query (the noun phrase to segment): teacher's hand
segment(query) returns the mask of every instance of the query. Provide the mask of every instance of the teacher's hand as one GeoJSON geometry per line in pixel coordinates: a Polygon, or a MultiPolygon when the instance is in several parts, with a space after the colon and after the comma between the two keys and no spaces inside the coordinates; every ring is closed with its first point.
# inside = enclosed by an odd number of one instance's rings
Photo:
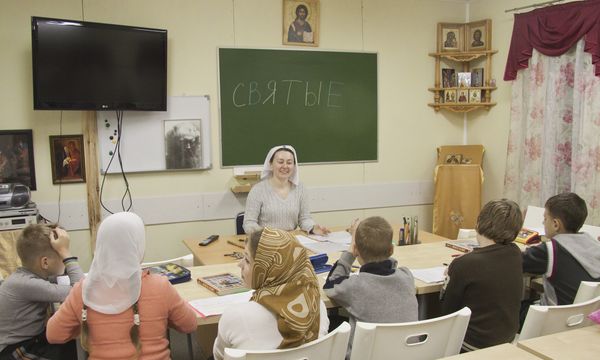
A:
{"type": "Polygon", "coordinates": [[[326,235],[330,233],[331,231],[325,227],[324,227],[317,224],[313,227],[312,232],[313,234],[320,235],[326,235]]]}

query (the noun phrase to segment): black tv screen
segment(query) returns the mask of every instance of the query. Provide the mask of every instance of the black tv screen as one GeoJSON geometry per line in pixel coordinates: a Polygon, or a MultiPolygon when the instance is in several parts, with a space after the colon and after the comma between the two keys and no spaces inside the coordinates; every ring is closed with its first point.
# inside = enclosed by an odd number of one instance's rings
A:
{"type": "Polygon", "coordinates": [[[167,31],[165,30],[70,20],[32,17],[32,53],[34,109],[43,110],[129,110],[166,111],[167,63],[167,31]]]}

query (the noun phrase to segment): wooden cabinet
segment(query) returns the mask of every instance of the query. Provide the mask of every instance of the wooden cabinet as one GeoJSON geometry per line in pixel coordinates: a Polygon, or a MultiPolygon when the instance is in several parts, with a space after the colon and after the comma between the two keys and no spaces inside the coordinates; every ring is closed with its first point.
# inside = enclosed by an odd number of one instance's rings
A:
{"type": "Polygon", "coordinates": [[[429,53],[429,55],[435,58],[435,82],[434,87],[427,89],[433,93],[433,103],[427,104],[434,108],[436,112],[440,110],[447,110],[455,112],[468,112],[480,108],[488,110],[497,103],[492,102],[492,93],[496,88],[495,83],[490,83],[491,77],[491,73],[492,55],[498,52],[494,50],[484,50],[480,51],[444,52],[429,53]],[[483,77],[480,86],[463,86],[457,81],[451,84],[444,83],[442,77],[442,69],[454,69],[457,78],[459,72],[466,73],[470,73],[475,68],[483,70],[483,77]],[[468,93],[466,101],[458,101],[462,99],[460,94],[468,93]],[[472,100],[472,93],[476,98],[472,100]]]}

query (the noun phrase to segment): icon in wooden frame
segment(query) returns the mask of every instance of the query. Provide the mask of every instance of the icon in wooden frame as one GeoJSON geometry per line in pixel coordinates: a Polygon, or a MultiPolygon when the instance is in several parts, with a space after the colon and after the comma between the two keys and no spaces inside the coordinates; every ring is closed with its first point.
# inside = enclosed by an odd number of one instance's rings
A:
{"type": "Polygon", "coordinates": [[[464,24],[452,23],[438,23],[438,52],[458,52],[463,51],[464,47],[463,41],[464,37],[464,24]]]}

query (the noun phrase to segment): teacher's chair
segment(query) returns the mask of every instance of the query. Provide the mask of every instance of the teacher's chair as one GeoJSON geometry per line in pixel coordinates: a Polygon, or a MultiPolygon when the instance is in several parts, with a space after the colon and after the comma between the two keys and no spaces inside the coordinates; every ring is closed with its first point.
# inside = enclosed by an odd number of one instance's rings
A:
{"type": "Polygon", "coordinates": [[[241,235],[245,234],[245,232],[243,228],[243,225],[245,212],[241,212],[237,214],[235,219],[236,225],[236,233],[237,235],[241,235]]]}
{"type": "Polygon", "coordinates": [[[330,333],[309,343],[300,346],[296,348],[277,350],[260,351],[235,349],[229,348],[225,348],[225,360],[296,360],[300,359],[313,360],[320,360],[324,359],[333,360],[344,360],[349,340],[351,327],[347,322],[343,322],[339,327],[330,333]]]}

